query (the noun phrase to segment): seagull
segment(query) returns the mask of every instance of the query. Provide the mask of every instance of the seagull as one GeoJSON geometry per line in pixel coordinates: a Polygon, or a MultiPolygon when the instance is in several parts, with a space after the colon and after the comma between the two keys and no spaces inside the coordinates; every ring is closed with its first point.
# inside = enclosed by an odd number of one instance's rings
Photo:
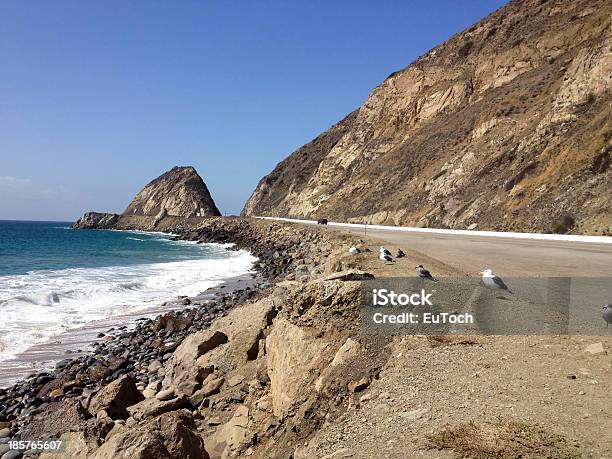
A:
{"type": "Polygon", "coordinates": [[[383,247],[385,246],[380,246],[380,253],[383,254],[390,256],[391,256],[391,254],[388,250],[383,247]]]}
{"type": "Polygon", "coordinates": [[[419,265],[415,267],[415,269],[419,277],[423,279],[427,279],[432,281],[434,282],[438,282],[438,280],[431,275],[430,271],[424,268],[423,265],[419,265]]]}
{"type": "Polygon", "coordinates": [[[350,250],[348,250],[350,254],[357,254],[361,253],[361,250],[358,248],[354,246],[353,246],[348,249],[350,250]]]}
{"type": "Polygon", "coordinates": [[[392,258],[390,254],[385,253],[382,249],[380,252],[379,259],[385,262],[390,262],[394,263],[395,262],[392,258]]]}
{"type": "Polygon", "coordinates": [[[485,287],[492,289],[503,290],[507,291],[512,294],[513,292],[509,290],[509,289],[502,279],[494,274],[493,274],[492,270],[487,268],[483,271],[479,273],[482,275],[482,280],[485,287]]]}
{"type": "Polygon", "coordinates": [[[602,316],[606,323],[606,328],[611,322],[612,324],[612,304],[605,304],[602,308],[602,316]]]}
{"type": "Polygon", "coordinates": [[[398,249],[397,251],[396,258],[401,258],[405,257],[406,254],[401,250],[403,249],[398,249]]]}

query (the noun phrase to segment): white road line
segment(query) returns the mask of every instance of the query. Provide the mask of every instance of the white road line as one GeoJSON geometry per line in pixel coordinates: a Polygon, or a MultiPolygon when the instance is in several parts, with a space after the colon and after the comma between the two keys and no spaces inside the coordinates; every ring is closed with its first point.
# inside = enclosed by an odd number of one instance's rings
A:
{"type": "MultiPolygon", "coordinates": [[[[557,234],[530,233],[508,232],[483,231],[461,230],[409,227],[376,225],[369,225],[349,223],[328,222],[328,226],[346,227],[364,229],[374,229],[416,233],[440,234],[466,236],[475,236],[522,239],[554,241],[575,242],[607,244],[612,244],[612,237],[606,236],[573,235],[557,234]]],[[[317,224],[316,220],[308,220],[274,217],[257,216],[254,218],[281,221],[306,224],[317,224]]]]}

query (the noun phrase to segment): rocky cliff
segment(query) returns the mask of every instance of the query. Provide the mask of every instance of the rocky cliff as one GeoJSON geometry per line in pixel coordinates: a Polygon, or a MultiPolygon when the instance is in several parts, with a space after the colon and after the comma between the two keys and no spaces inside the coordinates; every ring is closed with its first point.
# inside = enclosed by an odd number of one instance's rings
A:
{"type": "Polygon", "coordinates": [[[334,220],[431,227],[607,234],[612,233],[612,175],[610,161],[612,146],[611,103],[612,69],[612,4],[604,0],[516,0],[438,46],[402,70],[392,74],[371,93],[362,107],[280,163],[272,173],[262,179],[243,209],[243,215],[292,216],[314,218],[324,216],[334,220]]]}
{"type": "Polygon", "coordinates": [[[192,166],[186,167],[174,167],[146,185],[136,196],[124,212],[123,215],[134,215],[196,217],[221,216],[204,182],[192,166]]]}
{"type": "Polygon", "coordinates": [[[221,216],[204,182],[192,166],[186,167],[174,167],[146,185],[135,197],[123,214],[117,214],[93,212],[87,212],[72,226],[76,228],[91,229],[134,229],[149,230],[153,229],[166,230],[182,224],[186,224],[201,217],[221,216]]]}

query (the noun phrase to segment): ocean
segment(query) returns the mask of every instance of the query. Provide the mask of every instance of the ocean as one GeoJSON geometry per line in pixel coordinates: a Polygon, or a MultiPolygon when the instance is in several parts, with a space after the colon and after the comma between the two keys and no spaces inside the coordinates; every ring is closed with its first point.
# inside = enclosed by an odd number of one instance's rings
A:
{"type": "Polygon", "coordinates": [[[176,299],[178,295],[194,296],[229,279],[249,273],[256,258],[246,251],[232,251],[219,244],[200,244],[184,241],[171,241],[172,235],[152,232],[72,229],[69,222],[42,222],[0,221],[0,361],[8,360],[33,345],[47,342],[60,333],[83,326],[91,322],[151,309],[167,300],[176,299]]]}

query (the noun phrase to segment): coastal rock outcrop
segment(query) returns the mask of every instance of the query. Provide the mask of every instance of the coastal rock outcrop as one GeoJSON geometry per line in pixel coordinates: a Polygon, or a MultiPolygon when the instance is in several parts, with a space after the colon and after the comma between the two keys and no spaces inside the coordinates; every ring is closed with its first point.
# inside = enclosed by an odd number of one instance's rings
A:
{"type": "Polygon", "coordinates": [[[241,213],[246,216],[261,215],[318,219],[324,217],[339,221],[444,228],[612,234],[612,195],[611,191],[612,117],[612,4],[604,0],[516,0],[421,56],[409,66],[394,73],[374,89],[363,105],[310,143],[297,150],[262,179],[241,213]]]}
{"type": "Polygon", "coordinates": [[[267,369],[270,380],[270,393],[274,415],[281,418],[286,415],[303,389],[314,369],[320,366],[319,358],[325,355],[328,345],[325,341],[320,339],[316,336],[309,336],[306,330],[295,325],[284,319],[279,319],[266,341],[267,357],[267,369]]]}
{"type": "Polygon", "coordinates": [[[166,216],[193,217],[221,216],[204,182],[192,166],[186,167],[174,167],[149,183],[139,192],[123,213],[123,215],[141,215],[152,216],[161,219],[166,216]]]}
{"type": "Polygon", "coordinates": [[[73,228],[86,229],[157,230],[167,231],[171,229],[180,228],[195,221],[200,221],[204,217],[212,217],[221,215],[212,198],[207,187],[195,169],[189,165],[185,167],[174,167],[146,185],[136,196],[122,214],[87,212],[73,224],[73,228]]]}
{"type": "Polygon", "coordinates": [[[109,229],[114,227],[119,220],[121,216],[118,214],[105,213],[93,212],[86,212],[82,217],[77,220],[73,226],[76,228],[87,229],[109,229]]]}

